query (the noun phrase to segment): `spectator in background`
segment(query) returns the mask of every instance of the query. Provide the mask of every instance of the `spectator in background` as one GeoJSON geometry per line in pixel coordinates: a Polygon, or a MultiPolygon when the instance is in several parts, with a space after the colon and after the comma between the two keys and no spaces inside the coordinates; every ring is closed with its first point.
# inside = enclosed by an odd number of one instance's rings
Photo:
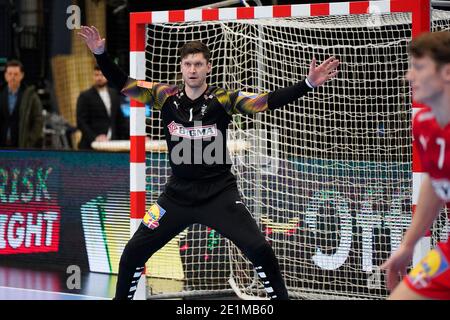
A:
{"type": "Polygon", "coordinates": [[[16,60],[12,60],[6,63],[5,74],[6,85],[0,88],[0,147],[37,148],[42,147],[43,131],[43,126],[42,105],[38,96],[33,87],[27,87],[22,82],[24,75],[24,68],[21,62],[16,60]]]}
{"type": "Polygon", "coordinates": [[[92,149],[91,144],[94,140],[102,142],[112,140],[128,139],[129,137],[125,119],[120,108],[120,96],[115,90],[107,86],[107,81],[97,65],[94,69],[94,85],[89,89],[81,93],[77,102],[77,125],[83,134],[79,146],[80,149],[92,149]]]}

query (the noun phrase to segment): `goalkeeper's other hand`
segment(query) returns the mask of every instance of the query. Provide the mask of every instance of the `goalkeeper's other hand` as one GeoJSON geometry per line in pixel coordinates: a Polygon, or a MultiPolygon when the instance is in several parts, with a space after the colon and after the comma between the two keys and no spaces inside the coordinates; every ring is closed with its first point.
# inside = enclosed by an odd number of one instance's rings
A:
{"type": "Polygon", "coordinates": [[[85,42],[87,46],[88,46],[92,53],[97,54],[102,54],[105,50],[105,38],[101,38],[100,34],[96,27],[94,26],[89,27],[87,26],[81,26],[81,30],[77,33],[85,42]]]}
{"type": "Polygon", "coordinates": [[[338,73],[337,68],[340,64],[339,60],[332,56],[318,66],[316,66],[316,60],[314,57],[310,65],[309,73],[307,78],[310,83],[313,87],[317,87],[321,85],[330,79],[334,77],[338,73]]]}

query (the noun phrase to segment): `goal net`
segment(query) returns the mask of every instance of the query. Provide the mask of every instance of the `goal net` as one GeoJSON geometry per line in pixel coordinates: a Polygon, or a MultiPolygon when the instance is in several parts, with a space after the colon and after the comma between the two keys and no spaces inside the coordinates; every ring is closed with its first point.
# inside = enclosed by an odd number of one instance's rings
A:
{"type": "MultiPolygon", "coordinates": [[[[148,81],[181,84],[179,49],[186,41],[200,40],[208,45],[212,52],[212,72],[208,80],[209,84],[232,90],[240,89],[250,92],[268,92],[297,83],[307,76],[311,60],[315,57],[319,63],[334,55],[341,61],[337,77],[299,100],[278,110],[249,116],[235,115],[228,131],[230,153],[242,198],[275,251],[291,298],[383,298],[388,294],[379,267],[399,245],[403,234],[410,223],[412,208],[412,148],[411,127],[412,105],[409,85],[404,76],[408,66],[407,47],[412,37],[411,14],[404,13],[337,16],[281,18],[148,24],[146,32],[146,77],[148,81]]],[[[266,297],[265,292],[250,263],[234,245],[206,226],[194,225],[185,231],[148,261],[147,275],[156,279],[173,279],[179,282],[177,291],[182,294],[216,292],[230,289],[229,279],[237,292],[244,297],[266,297]]],[[[170,173],[167,151],[161,149],[146,153],[146,207],[157,200],[170,173]]],[[[153,141],[164,141],[160,112],[152,111],[146,121],[148,134],[153,141]]],[[[434,10],[432,29],[446,29],[450,28],[450,13],[434,10]]],[[[447,219],[438,219],[433,230],[433,242],[447,236],[447,219]]],[[[152,294],[164,293],[163,289],[150,285],[152,294]]]]}

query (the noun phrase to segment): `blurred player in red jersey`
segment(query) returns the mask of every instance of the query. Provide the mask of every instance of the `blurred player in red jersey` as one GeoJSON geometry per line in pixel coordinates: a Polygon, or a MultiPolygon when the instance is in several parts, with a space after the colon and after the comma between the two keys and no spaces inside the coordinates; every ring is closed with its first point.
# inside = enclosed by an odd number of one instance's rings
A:
{"type": "Polygon", "coordinates": [[[449,242],[441,242],[418,264],[404,278],[399,285],[399,275],[405,275],[408,266],[412,258],[415,245],[418,241],[431,227],[434,220],[438,217],[440,210],[450,199],[450,32],[445,31],[424,34],[413,40],[410,46],[410,67],[406,75],[412,89],[413,98],[416,102],[425,104],[429,107],[421,109],[415,116],[413,122],[413,130],[414,142],[417,146],[423,168],[426,173],[423,179],[415,214],[400,246],[382,266],[386,273],[388,290],[393,290],[389,299],[450,299],[450,247],[449,242]]]}

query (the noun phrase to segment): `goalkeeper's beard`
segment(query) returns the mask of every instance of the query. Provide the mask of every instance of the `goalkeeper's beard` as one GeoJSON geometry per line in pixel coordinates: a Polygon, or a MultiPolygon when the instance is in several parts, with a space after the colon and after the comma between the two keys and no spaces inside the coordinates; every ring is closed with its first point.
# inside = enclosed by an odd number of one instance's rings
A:
{"type": "Polygon", "coordinates": [[[198,89],[203,87],[206,83],[206,78],[202,79],[185,79],[184,83],[186,84],[184,85],[192,89],[198,89]]]}

